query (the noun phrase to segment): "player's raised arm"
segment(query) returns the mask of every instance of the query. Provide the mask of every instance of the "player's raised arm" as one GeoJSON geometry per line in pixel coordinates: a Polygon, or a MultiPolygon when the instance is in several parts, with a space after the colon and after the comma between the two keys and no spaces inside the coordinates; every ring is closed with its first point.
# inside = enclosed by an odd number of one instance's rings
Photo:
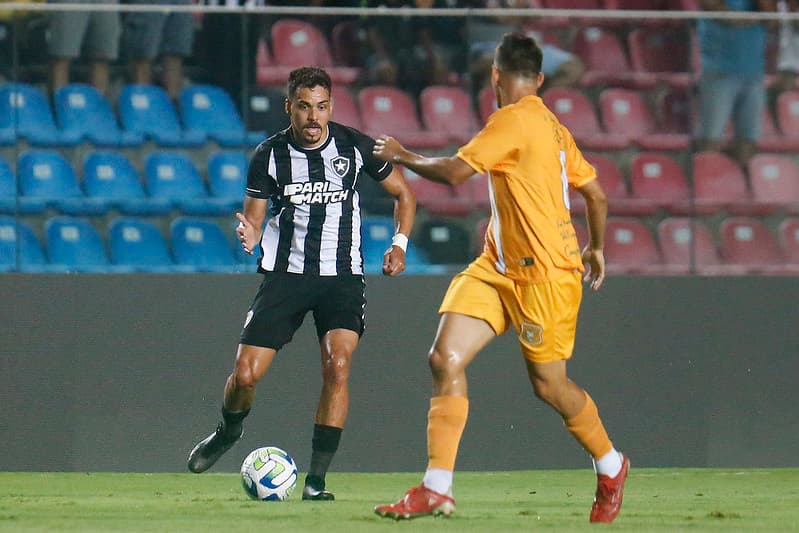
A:
{"type": "Polygon", "coordinates": [[[604,243],[604,238],[607,214],[607,196],[598,181],[595,179],[576,189],[585,198],[586,208],[586,216],[588,224],[590,241],[583,251],[582,256],[583,262],[587,268],[585,280],[591,280],[591,286],[592,290],[598,290],[601,286],[605,276],[604,243]]]}
{"type": "Polygon", "coordinates": [[[405,270],[405,254],[408,242],[408,238],[411,234],[415,218],[416,206],[416,198],[411,188],[399,170],[395,167],[386,179],[380,182],[383,188],[395,198],[395,204],[394,215],[396,231],[391,248],[385,252],[383,264],[383,274],[393,276],[397,275],[405,270]]]}
{"type": "Polygon", "coordinates": [[[457,185],[465,182],[475,173],[474,169],[458,157],[427,157],[410,151],[405,148],[393,137],[382,135],[376,139],[373,151],[375,156],[385,161],[406,166],[421,176],[430,180],[444,184],[457,185]]]}

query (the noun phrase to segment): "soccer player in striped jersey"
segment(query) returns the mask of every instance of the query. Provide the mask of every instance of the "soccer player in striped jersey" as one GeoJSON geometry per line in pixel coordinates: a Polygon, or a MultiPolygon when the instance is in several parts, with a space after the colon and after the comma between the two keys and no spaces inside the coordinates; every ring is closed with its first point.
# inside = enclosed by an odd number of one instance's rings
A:
{"type": "Polygon", "coordinates": [[[596,179],[596,171],[583,157],[570,134],[536,94],[543,81],[541,51],[534,40],[522,34],[506,34],[496,49],[491,77],[499,109],[491,115],[485,127],[452,157],[424,157],[404,149],[393,137],[380,136],[374,149],[377,156],[386,161],[403,164],[420,175],[434,181],[457,185],[476,173],[488,173],[491,214],[483,253],[452,281],[439,310],[441,318],[429,358],[433,379],[433,393],[428,414],[428,466],[421,485],[409,490],[399,502],[375,507],[377,514],[398,519],[450,513],[456,508],[452,493],[453,472],[459,443],[467,420],[468,408],[466,368],[484,346],[514,325],[534,393],[561,415],[568,430],[593,458],[599,482],[589,518],[591,522],[611,522],[619,512],[630,460],[614,449],[590,395],[567,377],[566,362],[572,356],[585,264],[590,267],[585,277],[595,291],[601,287],[605,272],[603,245],[607,206],[606,195],[596,179]],[[585,197],[591,242],[581,252],[570,217],[568,189],[571,185],[585,197]]]}
{"type": "Polygon", "coordinates": [[[289,342],[308,312],[313,312],[321,353],[323,380],[313,431],[311,461],[302,497],[307,500],[334,500],[334,495],[325,488],[325,476],[336,451],[348,412],[348,385],[351,357],[364,330],[365,303],[358,182],[363,179],[376,179],[395,200],[396,235],[384,256],[383,274],[395,277],[405,269],[405,251],[415,218],[415,196],[397,168],[373,155],[374,140],[355,129],[330,121],[333,105],[330,76],[321,68],[303,67],[291,72],[287,85],[286,111],[290,117],[290,126],[258,145],[250,162],[243,212],[238,214],[237,235],[245,252],[259,255],[259,271],[265,276],[245,319],[234,367],[225,384],[222,417],[216,431],[197,444],[187,458],[190,471],[200,473],[211,467],[242,435],[242,423],[253,403],[256,385],[266,372],[278,351],[289,342]]]}

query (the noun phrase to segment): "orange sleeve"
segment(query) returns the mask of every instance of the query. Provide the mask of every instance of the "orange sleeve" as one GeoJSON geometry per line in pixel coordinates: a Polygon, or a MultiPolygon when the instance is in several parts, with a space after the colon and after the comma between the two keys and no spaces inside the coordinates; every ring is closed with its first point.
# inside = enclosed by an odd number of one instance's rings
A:
{"type": "Polygon", "coordinates": [[[578,188],[584,185],[597,177],[595,168],[585,159],[576,144],[571,134],[565,126],[561,126],[563,131],[566,142],[566,176],[571,187],[578,188]]]}
{"type": "Polygon", "coordinates": [[[465,145],[459,149],[456,155],[474,169],[478,174],[483,174],[492,169],[495,165],[503,160],[513,151],[517,149],[516,144],[521,128],[511,110],[505,111],[501,109],[491,115],[487,124],[465,145]]]}

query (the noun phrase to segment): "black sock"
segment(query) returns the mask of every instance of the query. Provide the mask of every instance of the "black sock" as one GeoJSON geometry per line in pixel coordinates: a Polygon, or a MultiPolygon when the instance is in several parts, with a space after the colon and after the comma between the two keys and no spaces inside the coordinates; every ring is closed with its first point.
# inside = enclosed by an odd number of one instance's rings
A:
{"type": "Polygon", "coordinates": [[[315,424],[314,429],[312,443],[312,454],[310,467],[306,479],[305,484],[313,487],[318,490],[323,490],[325,487],[325,478],[327,471],[339,445],[342,429],[337,427],[315,424]]]}
{"type": "Polygon", "coordinates": [[[234,435],[238,436],[242,430],[242,425],[244,418],[249,414],[250,409],[239,411],[228,411],[223,404],[222,408],[223,428],[223,432],[228,435],[234,435]]]}

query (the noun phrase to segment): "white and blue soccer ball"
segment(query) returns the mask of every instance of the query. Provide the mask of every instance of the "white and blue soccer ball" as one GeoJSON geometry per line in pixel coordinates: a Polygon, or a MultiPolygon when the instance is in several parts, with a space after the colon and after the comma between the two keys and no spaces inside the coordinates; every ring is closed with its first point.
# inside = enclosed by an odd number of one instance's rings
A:
{"type": "Polygon", "coordinates": [[[296,485],[298,474],[295,462],[287,452],[275,446],[268,446],[253,450],[244,460],[241,467],[242,484],[245,491],[251,498],[264,501],[281,501],[287,499],[292,493],[296,485]]]}

